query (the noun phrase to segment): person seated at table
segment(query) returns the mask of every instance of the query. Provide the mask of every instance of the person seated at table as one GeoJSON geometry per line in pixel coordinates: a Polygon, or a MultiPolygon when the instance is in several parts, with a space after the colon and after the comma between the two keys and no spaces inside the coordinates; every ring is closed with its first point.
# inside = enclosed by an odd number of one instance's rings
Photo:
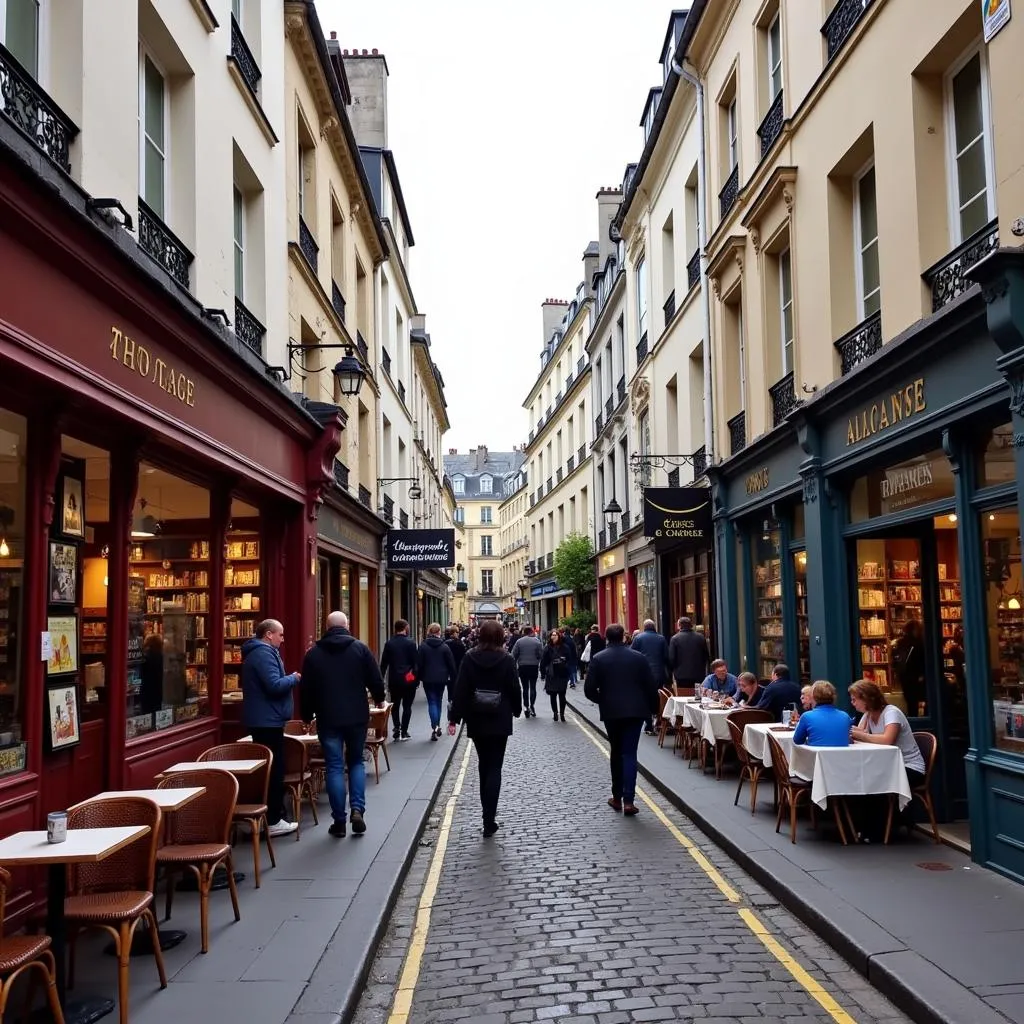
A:
{"type": "Polygon", "coordinates": [[[763,695],[757,705],[748,705],[771,713],[776,720],[780,719],[783,711],[787,711],[798,705],[800,698],[800,686],[791,677],[789,667],[781,663],[775,666],[770,683],[763,691],[763,695]]]}
{"type": "Polygon", "coordinates": [[[721,659],[716,659],[711,664],[711,671],[704,680],[701,687],[703,695],[717,698],[726,697],[733,697],[737,694],[738,688],[737,678],[732,674],[728,672],[727,663],[721,659]]]}
{"type": "Polygon", "coordinates": [[[876,683],[863,679],[850,686],[849,692],[854,709],[863,717],[851,730],[851,739],[863,742],[898,746],[902,752],[904,764],[911,789],[923,783],[926,770],[924,759],[905,714],[896,706],[888,703],[884,694],[876,683]]]}
{"type": "Polygon", "coordinates": [[[765,693],[765,689],[754,674],[750,672],[743,672],[737,678],[737,691],[734,695],[726,697],[723,702],[726,707],[735,708],[745,707],[750,708],[756,707],[765,693]]]}
{"type": "Polygon", "coordinates": [[[812,689],[813,707],[801,715],[793,737],[793,742],[798,745],[807,744],[815,746],[846,747],[850,744],[851,721],[849,714],[835,707],[836,691],[833,685],[827,681],[821,680],[804,689],[812,689]]]}
{"type": "Polygon", "coordinates": [[[813,685],[806,685],[801,688],[800,701],[803,711],[809,711],[815,707],[815,702],[813,696],[813,685]]]}

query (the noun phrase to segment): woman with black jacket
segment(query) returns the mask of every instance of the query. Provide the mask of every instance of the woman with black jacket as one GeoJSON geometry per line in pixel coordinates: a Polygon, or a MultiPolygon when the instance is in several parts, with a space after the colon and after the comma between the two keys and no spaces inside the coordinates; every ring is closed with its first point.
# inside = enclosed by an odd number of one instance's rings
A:
{"type": "Polygon", "coordinates": [[[512,719],[521,715],[522,707],[520,688],[513,659],[503,648],[504,631],[497,621],[485,621],[480,628],[477,646],[468,652],[461,663],[453,700],[449,709],[449,734],[454,735],[458,724],[465,719],[469,736],[476,749],[478,760],[484,838],[493,837],[499,826],[496,816],[501,784],[501,775],[508,737],[513,734],[512,719]]]}
{"type": "Polygon", "coordinates": [[[566,695],[570,676],[570,666],[574,663],[575,653],[570,641],[564,639],[560,630],[554,629],[550,633],[541,658],[540,672],[545,681],[544,688],[550,699],[553,716],[553,720],[565,722],[566,695]]]}

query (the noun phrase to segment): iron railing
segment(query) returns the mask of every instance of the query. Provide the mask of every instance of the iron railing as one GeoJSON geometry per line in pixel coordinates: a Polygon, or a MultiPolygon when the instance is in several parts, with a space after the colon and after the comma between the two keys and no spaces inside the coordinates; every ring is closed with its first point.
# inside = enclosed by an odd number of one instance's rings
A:
{"type": "Polygon", "coordinates": [[[673,290],[668,297],[663,305],[664,321],[665,328],[669,325],[675,313],[676,308],[675,297],[675,291],[673,290]]]}
{"type": "Polygon", "coordinates": [[[598,533],[598,549],[601,550],[607,546],[607,531],[603,529],[598,533]]]}
{"type": "Polygon", "coordinates": [[[138,208],[139,216],[138,235],[140,247],[156,262],[168,272],[175,281],[188,291],[190,283],[190,268],[195,257],[140,196],[138,208]]]}
{"type": "Polygon", "coordinates": [[[626,399],[626,383],[625,376],[623,376],[618,380],[616,390],[617,402],[620,406],[626,399]]]}
{"type": "Polygon", "coordinates": [[[382,498],[382,517],[390,526],[394,521],[394,500],[389,495],[385,494],[382,498]]]}
{"type": "Polygon", "coordinates": [[[336,485],[342,490],[347,492],[349,488],[349,470],[347,466],[338,460],[335,460],[334,467],[334,477],[336,485]]]}
{"type": "Polygon", "coordinates": [[[796,407],[798,403],[794,385],[794,373],[791,371],[769,388],[772,407],[772,417],[773,427],[780,425],[796,407]]]}
{"type": "Polygon", "coordinates": [[[595,436],[599,435],[602,431],[604,426],[604,419],[603,414],[599,413],[595,419],[595,436]]]}
{"type": "Polygon", "coordinates": [[[235,298],[235,309],[234,332],[237,338],[253,351],[260,355],[263,355],[263,343],[266,332],[265,328],[240,300],[235,298]]]}
{"type": "Polygon", "coordinates": [[[782,130],[784,118],[783,107],[783,91],[780,89],[758,129],[758,134],[760,141],[760,158],[764,158],[780,135],[782,130]]]}
{"type": "Polygon", "coordinates": [[[822,27],[821,32],[826,42],[827,61],[831,61],[838,52],[874,0],[838,0],[822,27]]]}
{"type": "Polygon", "coordinates": [[[254,56],[248,46],[237,20],[232,15],[231,26],[231,58],[235,62],[246,85],[255,96],[262,75],[254,56]]]}
{"type": "Polygon", "coordinates": [[[390,375],[391,371],[391,358],[389,353],[386,348],[381,348],[382,356],[382,368],[386,374],[390,375]]]}
{"type": "Polygon", "coordinates": [[[406,389],[404,384],[402,381],[398,381],[397,386],[398,393],[401,401],[404,405],[406,401],[406,389]]]}
{"type": "Polygon", "coordinates": [[[367,343],[361,334],[357,331],[356,347],[363,362],[367,364],[369,363],[369,352],[367,343]]]}
{"type": "Polygon", "coordinates": [[[743,450],[746,446],[746,428],[745,411],[742,411],[727,422],[730,439],[730,451],[733,456],[743,450]]]}
{"type": "Polygon", "coordinates": [[[932,310],[936,312],[971,287],[971,282],[964,277],[964,273],[999,247],[998,219],[994,219],[972,235],[939,262],[924,272],[923,277],[932,292],[932,310]]]}
{"type": "Polygon", "coordinates": [[[318,269],[318,246],[308,226],[300,214],[299,221],[299,246],[303,256],[315,274],[318,269]]]}
{"type": "Polygon", "coordinates": [[[738,194],[738,163],[732,170],[719,194],[720,206],[720,219],[725,220],[736,201],[738,194]]]}
{"type": "Polygon", "coordinates": [[[564,477],[564,472],[563,467],[559,466],[556,471],[555,480],[556,478],[556,483],[561,483],[564,477]]]}
{"type": "Polygon", "coordinates": [[[341,322],[345,323],[346,305],[344,297],[337,283],[332,278],[332,305],[341,322]]]}
{"type": "Polygon", "coordinates": [[[618,538],[618,521],[612,520],[608,525],[608,535],[609,543],[614,544],[618,538]]]}
{"type": "Polygon", "coordinates": [[[578,450],[577,455],[577,465],[580,466],[582,465],[585,458],[586,452],[586,445],[581,445],[578,450]]]}
{"type": "Polygon", "coordinates": [[[372,508],[372,497],[370,492],[364,485],[360,484],[358,488],[358,499],[360,503],[369,508],[372,508]]]}
{"type": "Polygon", "coordinates": [[[706,474],[707,462],[706,446],[701,446],[692,456],[694,480],[706,474]]]}
{"type": "Polygon", "coordinates": [[[622,514],[621,519],[620,532],[624,534],[626,532],[630,529],[630,513],[626,511],[622,514]]]}
{"type": "Polygon", "coordinates": [[[550,475],[546,481],[545,486],[547,494],[553,489],[553,479],[550,475]]]}
{"type": "Polygon", "coordinates": [[[569,455],[567,462],[567,466],[566,470],[567,474],[571,474],[573,472],[575,463],[575,459],[574,455],[569,455]]]}
{"type": "Polygon", "coordinates": [[[876,311],[833,344],[839,353],[841,362],[841,375],[846,375],[881,349],[883,343],[881,328],[881,313],[876,311]]]}
{"type": "Polygon", "coordinates": [[[667,473],[669,487],[679,487],[680,483],[680,472],[679,468],[675,468],[667,473]]]}
{"type": "Polygon", "coordinates": [[[610,394],[605,403],[605,413],[606,419],[610,421],[615,408],[615,400],[610,394]]]}
{"type": "Polygon", "coordinates": [[[407,511],[400,508],[398,517],[399,521],[399,525],[401,529],[408,529],[409,523],[409,519],[407,511]]]}
{"type": "Polygon", "coordinates": [[[636,347],[637,364],[639,365],[646,357],[648,353],[648,337],[647,332],[644,332],[639,341],[636,347]]]}
{"type": "Polygon", "coordinates": [[[687,284],[688,290],[693,288],[700,280],[700,252],[698,248],[693,254],[687,264],[687,284]]]}

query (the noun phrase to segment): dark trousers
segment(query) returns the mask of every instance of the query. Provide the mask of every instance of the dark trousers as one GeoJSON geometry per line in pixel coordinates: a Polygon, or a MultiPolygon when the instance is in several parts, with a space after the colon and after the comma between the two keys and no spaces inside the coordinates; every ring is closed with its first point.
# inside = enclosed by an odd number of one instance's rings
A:
{"type": "Polygon", "coordinates": [[[507,742],[507,736],[483,736],[473,738],[478,758],[480,785],[480,796],[483,819],[485,826],[495,820],[501,785],[503,763],[507,742]]]}
{"type": "Polygon", "coordinates": [[[390,693],[393,704],[392,711],[393,727],[395,732],[407,736],[411,719],[413,703],[416,692],[416,685],[404,684],[391,684],[390,693]]]}
{"type": "Polygon", "coordinates": [[[517,668],[522,690],[524,710],[535,707],[538,673],[538,666],[521,665],[517,668]]]}
{"type": "Polygon", "coordinates": [[[549,694],[552,711],[557,714],[559,713],[564,716],[566,705],[566,694],[562,692],[549,694]]]}
{"type": "Polygon", "coordinates": [[[284,727],[254,728],[250,731],[254,742],[269,747],[273,756],[270,772],[267,802],[268,812],[268,825],[275,825],[280,821],[283,815],[284,785],[285,766],[284,761],[284,727]]]}
{"type": "Polygon", "coordinates": [[[637,752],[641,730],[644,724],[642,719],[618,719],[604,722],[610,746],[610,761],[612,796],[627,803],[633,803],[635,799],[637,772],[637,752]]]}

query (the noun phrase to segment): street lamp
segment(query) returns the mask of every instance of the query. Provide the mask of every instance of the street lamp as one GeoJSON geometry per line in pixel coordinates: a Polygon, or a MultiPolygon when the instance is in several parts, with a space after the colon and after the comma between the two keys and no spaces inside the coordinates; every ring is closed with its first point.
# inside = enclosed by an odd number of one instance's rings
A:
{"type": "Polygon", "coordinates": [[[400,477],[398,478],[378,478],[377,483],[378,487],[384,487],[397,482],[412,482],[412,486],[408,489],[408,496],[410,500],[415,501],[421,500],[423,495],[422,489],[419,485],[417,477],[400,477]]]}
{"type": "Polygon", "coordinates": [[[623,511],[617,500],[613,496],[603,509],[603,514],[610,519],[616,516],[621,516],[623,511]]]}
{"type": "Polygon", "coordinates": [[[287,381],[291,379],[293,372],[293,367],[301,371],[305,367],[295,364],[295,357],[297,352],[318,351],[329,349],[345,349],[345,355],[333,368],[332,373],[340,394],[350,397],[358,394],[367,375],[364,363],[354,353],[354,347],[347,343],[335,343],[308,345],[291,341],[287,345],[288,367],[273,366],[268,369],[280,374],[282,380],[287,381]]]}

